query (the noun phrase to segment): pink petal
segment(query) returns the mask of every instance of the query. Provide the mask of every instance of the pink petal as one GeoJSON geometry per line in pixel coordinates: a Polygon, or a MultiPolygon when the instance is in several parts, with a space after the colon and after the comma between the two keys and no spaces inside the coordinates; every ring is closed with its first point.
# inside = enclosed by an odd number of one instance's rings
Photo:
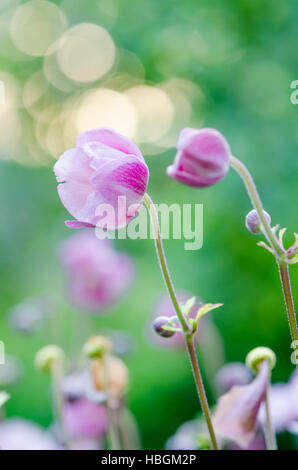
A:
{"type": "Polygon", "coordinates": [[[110,164],[103,167],[93,175],[91,182],[95,190],[98,189],[103,196],[103,200],[110,202],[118,198],[119,195],[125,195],[131,204],[139,201],[140,197],[143,197],[146,191],[148,181],[149,173],[147,166],[144,162],[141,162],[136,158],[132,156],[128,156],[124,158],[112,161],[110,164]]]}
{"type": "Polygon", "coordinates": [[[108,128],[98,128],[91,130],[87,131],[80,134],[77,140],[77,147],[84,147],[85,144],[89,144],[91,142],[99,142],[109,147],[111,147],[122,152],[126,154],[134,155],[143,160],[144,160],[141,152],[135,143],[129,139],[116,132],[112,129],[108,128]]]}
{"type": "Polygon", "coordinates": [[[54,165],[54,172],[56,176],[58,182],[62,182],[72,180],[83,182],[87,184],[92,174],[92,169],[90,166],[90,158],[80,149],[71,149],[65,152],[54,165]]]}
{"type": "Polygon", "coordinates": [[[242,386],[233,386],[230,390],[219,399],[215,414],[213,418],[213,423],[215,432],[235,442],[242,447],[246,448],[255,436],[257,427],[257,418],[259,410],[265,396],[269,373],[269,365],[266,359],[262,364],[259,374],[250,384],[242,386]]]}
{"type": "MultiPolygon", "coordinates": [[[[88,184],[83,183],[74,179],[67,182],[59,184],[57,190],[62,203],[71,215],[75,218],[80,219],[80,213],[82,209],[85,205],[89,195],[92,191],[92,187],[88,184]]],[[[82,220],[85,222],[91,223],[91,220],[82,220]]]]}
{"type": "MultiPolygon", "coordinates": [[[[99,204],[109,204],[114,210],[116,217],[116,227],[119,228],[126,225],[140,210],[142,201],[147,187],[149,172],[146,164],[135,157],[130,156],[120,159],[111,161],[110,164],[105,165],[98,171],[94,175],[91,182],[96,192],[88,198],[89,206],[84,208],[88,211],[91,208],[96,210],[99,204]],[[119,209],[119,198],[124,198],[125,202],[125,207],[123,210],[119,209]]],[[[85,211],[82,214],[84,218],[89,215],[85,211]]],[[[113,228],[112,222],[107,228],[113,228]]]]}
{"type": "Polygon", "coordinates": [[[191,128],[184,128],[181,132],[178,138],[177,145],[177,149],[185,151],[195,156],[199,155],[200,159],[208,161],[210,159],[216,162],[217,159],[224,161],[228,166],[229,162],[230,148],[228,143],[222,134],[214,128],[206,128],[198,130],[191,128]]]}
{"type": "Polygon", "coordinates": [[[65,222],[66,226],[72,229],[77,229],[87,227],[91,228],[95,228],[96,226],[92,224],[80,221],[74,220],[66,220],[65,222]]]}

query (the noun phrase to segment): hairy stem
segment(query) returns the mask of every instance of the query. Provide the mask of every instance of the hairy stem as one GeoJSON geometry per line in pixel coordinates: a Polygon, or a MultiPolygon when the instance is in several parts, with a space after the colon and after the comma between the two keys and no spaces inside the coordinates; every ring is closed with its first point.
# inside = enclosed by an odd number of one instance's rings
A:
{"type": "Polygon", "coordinates": [[[253,179],[250,173],[244,164],[234,156],[231,156],[230,159],[231,165],[241,177],[245,185],[250,198],[253,205],[258,214],[263,226],[266,238],[278,256],[283,255],[284,251],[280,245],[266,218],[264,214],[263,206],[253,179]]]}
{"type": "Polygon", "coordinates": [[[150,215],[154,232],[156,250],[164,280],[178,318],[181,325],[192,369],[197,391],[208,429],[213,448],[217,451],[219,449],[212,423],[210,411],[204,388],[200,370],[193,341],[193,335],[191,330],[183,313],[180,308],[175,291],[168,268],[162,242],[157,212],[155,207],[149,195],[145,194],[144,200],[150,215]]]}
{"type": "Polygon", "coordinates": [[[298,341],[298,329],[296,319],[294,304],[292,293],[291,284],[289,274],[289,267],[287,262],[281,261],[278,263],[282,287],[285,301],[289,324],[291,333],[292,341],[298,341]]]}
{"type": "Polygon", "coordinates": [[[214,430],[212,423],[211,416],[205,391],[201,373],[196,354],[196,351],[194,346],[193,337],[188,337],[186,340],[187,349],[191,364],[196,386],[197,391],[206,422],[210,436],[211,441],[214,449],[219,450],[214,430]]]}
{"type": "Polygon", "coordinates": [[[277,450],[276,438],[271,419],[269,401],[269,396],[270,380],[268,377],[268,381],[266,389],[265,398],[264,397],[265,407],[266,417],[265,434],[266,444],[267,450],[277,450]]]}
{"type": "Polygon", "coordinates": [[[59,424],[62,438],[62,443],[66,449],[67,448],[68,438],[68,431],[66,428],[63,416],[64,399],[62,394],[61,387],[61,381],[63,374],[63,368],[61,363],[55,363],[52,368],[51,371],[52,386],[54,414],[59,424]]]}
{"type": "Polygon", "coordinates": [[[263,206],[253,179],[250,173],[244,164],[234,156],[230,156],[231,165],[241,177],[246,187],[252,203],[258,214],[263,226],[263,232],[274,251],[277,263],[279,267],[280,275],[284,296],[290,329],[292,341],[298,341],[298,332],[297,323],[290,281],[288,264],[285,257],[285,250],[280,244],[275,234],[272,230],[263,212],[263,206]]]}
{"type": "Polygon", "coordinates": [[[168,291],[174,307],[175,311],[180,322],[182,328],[185,334],[189,334],[190,330],[189,326],[180,308],[175,291],[168,268],[163,246],[159,225],[158,217],[155,205],[148,194],[145,194],[144,200],[147,207],[149,211],[154,232],[155,238],[155,242],[156,250],[161,269],[168,291]]]}

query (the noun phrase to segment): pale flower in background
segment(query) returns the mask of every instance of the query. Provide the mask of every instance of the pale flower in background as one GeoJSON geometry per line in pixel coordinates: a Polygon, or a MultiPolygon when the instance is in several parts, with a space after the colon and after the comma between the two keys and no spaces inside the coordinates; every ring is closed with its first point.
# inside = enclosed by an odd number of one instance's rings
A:
{"type": "Polygon", "coordinates": [[[61,263],[65,271],[68,297],[71,303],[81,309],[85,309],[93,313],[99,313],[114,306],[117,301],[124,295],[131,285],[135,275],[135,267],[132,258],[128,255],[115,250],[110,240],[101,240],[97,239],[93,230],[76,233],[61,243],[60,248],[60,257],[61,263]]]}

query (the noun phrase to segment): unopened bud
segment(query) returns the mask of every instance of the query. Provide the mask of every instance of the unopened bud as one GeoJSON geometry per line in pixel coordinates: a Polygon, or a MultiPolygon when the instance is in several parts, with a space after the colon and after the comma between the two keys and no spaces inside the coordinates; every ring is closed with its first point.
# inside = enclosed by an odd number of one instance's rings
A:
{"type": "Polygon", "coordinates": [[[90,358],[98,358],[102,357],[103,354],[111,352],[113,347],[112,343],[109,339],[104,336],[100,335],[96,335],[98,336],[93,336],[88,339],[83,348],[83,351],[86,356],[90,358]]]}
{"type": "Polygon", "coordinates": [[[154,320],[153,327],[156,333],[160,336],[165,337],[163,338],[168,338],[173,336],[175,332],[173,331],[167,330],[162,327],[165,326],[169,326],[169,318],[166,316],[159,316],[154,320]]]}
{"type": "MultiPolygon", "coordinates": [[[[245,223],[246,227],[251,233],[256,234],[261,234],[262,232],[262,225],[258,212],[254,209],[247,214],[245,223]]],[[[271,221],[271,218],[269,214],[265,211],[263,211],[265,217],[268,223],[269,225],[271,221]]]]}
{"type": "Polygon", "coordinates": [[[63,364],[65,360],[65,354],[63,350],[59,347],[55,345],[47,345],[38,351],[35,357],[35,364],[36,368],[46,373],[48,373],[51,371],[54,364],[57,363],[63,364]]]}
{"type": "Polygon", "coordinates": [[[258,347],[249,352],[246,358],[246,364],[254,373],[258,373],[259,367],[264,360],[268,360],[271,371],[274,367],[276,363],[276,356],[274,352],[269,348],[265,347],[258,347]]]}

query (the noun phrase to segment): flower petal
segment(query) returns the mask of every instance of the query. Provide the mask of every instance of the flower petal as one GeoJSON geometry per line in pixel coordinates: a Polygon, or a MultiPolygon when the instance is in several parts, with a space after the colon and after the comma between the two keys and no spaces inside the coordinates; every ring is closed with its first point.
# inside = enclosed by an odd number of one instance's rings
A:
{"type": "Polygon", "coordinates": [[[143,160],[144,160],[141,152],[137,146],[134,142],[118,133],[112,129],[108,128],[101,127],[84,132],[80,134],[77,140],[77,146],[82,148],[85,144],[89,144],[91,142],[99,142],[109,147],[111,147],[122,152],[126,154],[134,155],[143,160]]]}
{"type": "Polygon", "coordinates": [[[84,228],[95,228],[96,226],[92,224],[76,220],[66,220],[65,222],[66,226],[73,229],[84,228]]]}
{"type": "Polygon", "coordinates": [[[262,364],[259,374],[249,385],[239,386],[232,387],[230,391],[222,396],[219,400],[218,405],[213,420],[215,432],[235,442],[242,447],[247,447],[255,436],[257,425],[257,416],[266,392],[269,374],[269,365],[266,359],[262,364]]]}
{"type": "Polygon", "coordinates": [[[54,172],[56,176],[58,182],[62,182],[70,180],[73,180],[86,183],[87,184],[92,174],[92,169],[90,166],[90,158],[80,149],[76,148],[65,151],[54,166],[54,172]]]}
{"type": "MultiPolygon", "coordinates": [[[[141,207],[143,197],[146,191],[149,175],[149,171],[145,163],[133,156],[129,156],[115,160],[104,166],[95,173],[91,181],[95,191],[88,199],[88,203],[82,212],[83,220],[89,216],[89,212],[98,212],[99,204],[108,204],[111,208],[111,213],[109,213],[109,221],[106,228],[110,229],[123,227],[137,214],[141,207]],[[113,213],[115,215],[113,224],[113,213]]],[[[100,226],[98,217],[92,221],[100,226]]]]}
{"type": "MultiPolygon", "coordinates": [[[[71,215],[76,218],[80,220],[80,213],[82,209],[85,205],[89,195],[92,191],[92,187],[90,185],[77,181],[73,179],[68,182],[63,183],[59,184],[57,190],[62,203],[71,215]]],[[[87,219],[81,220],[85,222],[91,223],[91,221],[87,219]]]]}

